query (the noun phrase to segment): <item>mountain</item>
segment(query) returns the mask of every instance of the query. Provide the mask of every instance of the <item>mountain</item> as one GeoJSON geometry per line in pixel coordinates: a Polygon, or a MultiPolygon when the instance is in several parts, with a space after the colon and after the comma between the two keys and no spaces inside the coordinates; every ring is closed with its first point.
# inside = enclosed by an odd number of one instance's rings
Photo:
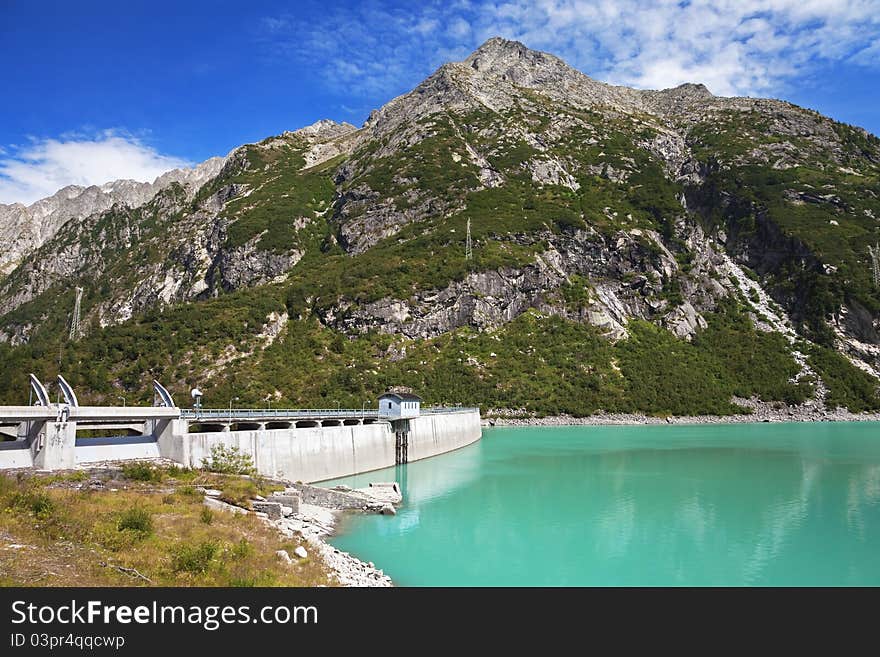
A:
{"type": "Polygon", "coordinates": [[[445,64],[417,87],[373,112],[361,128],[328,121],[234,149],[207,181],[187,187],[173,180],[140,204],[119,204],[70,219],[20,257],[23,261],[0,282],[0,365],[10,375],[0,382],[0,399],[18,397],[29,368],[48,375],[58,369],[96,399],[113,399],[119,391],[146,399],[149,377],[158,377],[180,392],[197,383],[221,407],[231,398],[291,405],[362,404],[393,383],[412,386],[430,402],[476,403],[500,411],[588,414],[597,410],[659,413],[737,413],[755,400],[819,408],[845,406],[854,411],[880,408],[877,390],[880,299],[867,246],[880,240],[880,139],[784,101],[717,97],[699,83],[654,92],[611,86],[589,78],[553,56],[496,37],[461,62],[445,64]],[[83,287],[81,338],[68,340],[75,286],[83,287]],[[466,259],[468,225],[473,249],[466,259]]]}
{"type": "Polygon", "coordinates": [[[214,157],[191,169],[176,169],[159,176],[152,184],[128,180],[116,180],[100,186],[94,185],[87,187],[72,185],[66,186],[51,196],[37,201],[29,206],[18,203],[8,205],[0,204],[0,240],[7,245],[0,254],[0,275],[8,274],[31,253],[54,235],[67,221],[78,220],[109,209],[117,204],[136,209],[151,199],[160,191],[176,182],[194,191],[218,174],[226,158],[214,157]]]}

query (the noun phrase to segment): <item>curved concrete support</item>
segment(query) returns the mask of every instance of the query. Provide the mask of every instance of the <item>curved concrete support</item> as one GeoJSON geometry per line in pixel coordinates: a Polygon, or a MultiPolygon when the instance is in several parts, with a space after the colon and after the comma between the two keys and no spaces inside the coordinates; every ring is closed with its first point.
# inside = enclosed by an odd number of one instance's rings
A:
{"type": "Polygon", "coordinates": [[[48,407],[51,405],[49,399],[48,393],[46,389],[36,376],[32,372],[29,376],[30,384],[38,401],[38,405],[48,407]]]}
{"type": "Polygon", "coordinates": [[[291,428],[292,424],[291,422],[278,421],[280,422],[267,422],[265,426],[265,430],[286,430],[291,428]]]}
{"type": "Polygon", "coordinates": [[[300,420],[295,423],[295,428],[314,428],[319,426],[318,421],[314,420],[300,420]]]}
{"type": "Polygon", "coordinates": [[[155,393],[154,398],[154,406],[161,406],[173,408],[175,404],[169,391],[156,380],[153,380],[153,385],[155,393]]]}
{"type": "Polygon", "coordinates": [[[353,426],[360,425],[361,423],[361,419],[357,418],[349,418],[344,420],[344,423],[343,421],[344,426],[353,426]]]}
{"type": "Polygon", "coordinates": [[[61,390],[67,405],[74,408],[79,407],[78,400],[72,387],[64,378],[62,375],[58,374],[57,378],[59,386],[61,390]]]}
{"type": "Polygon", "coordinates": [[[321,420],[321,426],[323,427],[338,426],[342,426],[342,421],[338,419],[328,419],[324,420],[321,420]]]}

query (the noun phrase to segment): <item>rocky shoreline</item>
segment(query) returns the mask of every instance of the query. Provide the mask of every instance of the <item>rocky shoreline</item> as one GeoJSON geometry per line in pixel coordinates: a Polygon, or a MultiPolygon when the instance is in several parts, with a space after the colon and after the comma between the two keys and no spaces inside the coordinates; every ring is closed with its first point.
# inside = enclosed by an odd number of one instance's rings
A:
{"type": "MultiPolygon", "coordinates": [[[[306,484],[276,481],[287,486],[283,493],[277,493],[267,498],[258,496],[250,502],[252,510],[217,499],[221,490],[202,488],[203,503],[211,509],[237,514],[253,514],[288,539],[298,538],[308,545],[308,550],[300,545],[293,553],[302,560],[314,552],[329,569],[333,580],[343,587],[393,587],[392,580],[372,563],[367,563],[329,544],[326,539],[334,533],[343,513],[347,510],[371,513],[397,513],[389,501],[400,502],[397,484],[391,492],[381,484],[376,488],[355,490],[344,487],[323,489],[306,484]],[[308,501],[302,502],[304,496],[308,501]]],[[[286,550],[279,550],[277,556],[287,562],[293,560],[286,550]]]]}
{"type": "Polygon", "coordinates": [[[780,405],[757,400],[735,398],[734,402],[752,412],[743,414],[726,416],[714,415],[657,417],[642,414],[610,413],[601,412],[590,416],[580,417],[565,415],[538,417],[520,417],[521,411],[500,410],[482,420],[483,426],[555,426],[584,425],[588,426],[621,425],[712,424],[787,422],[837,422],[880,421],[880,413],[853,413],[843,408],[829,409],[822,404],[808,403],[797,406],[780,405]]]}
{"type": "Polygon", "coordinates": [[[326,539],[333,534],[342,515],[341,511],[303,503],[297,514],[272,522],[288,538],[298,534],[319,556],[330,569],[338,583],[345,587],[393,587],[393,581],[372,563],[366,563],[346,552],[340,550],[327,543],[326,539]]]}

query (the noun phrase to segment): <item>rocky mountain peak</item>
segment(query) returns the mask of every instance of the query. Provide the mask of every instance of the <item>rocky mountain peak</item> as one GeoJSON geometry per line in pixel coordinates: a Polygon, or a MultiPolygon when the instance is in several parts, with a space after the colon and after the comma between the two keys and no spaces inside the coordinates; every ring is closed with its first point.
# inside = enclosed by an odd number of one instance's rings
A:
{"type": "Polygon", "coordinates": [[[328,119],[322,119],[310,125],[296,130],[292,133],[298,135],[314,140],[325,140],[334,139],[357,130],[355,126],[346,122],[338,122],[328,119]]]}
{"type": "Polygon", "coordinates": [[[527,86],[539,85],[543,82],[561,78],[579,79],[587,77],[557,57],[547,53],[530,49],[520,42],[494,36],[482,45],[461,63],[484,76],[496,76],[518,85],[527,86]]]}

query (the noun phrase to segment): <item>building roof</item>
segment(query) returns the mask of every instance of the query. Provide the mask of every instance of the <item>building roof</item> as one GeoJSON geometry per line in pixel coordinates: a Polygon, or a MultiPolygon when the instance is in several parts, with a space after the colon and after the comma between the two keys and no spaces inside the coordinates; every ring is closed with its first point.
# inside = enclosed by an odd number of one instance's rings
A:
{"type": "Polygon", "coordinates": [[[386,392],[381,395],[379,399],[386,398],[395,398],[401,401],[421,401],[420,397],[414,394],[410,393],[406,393],[386,392]]]}

